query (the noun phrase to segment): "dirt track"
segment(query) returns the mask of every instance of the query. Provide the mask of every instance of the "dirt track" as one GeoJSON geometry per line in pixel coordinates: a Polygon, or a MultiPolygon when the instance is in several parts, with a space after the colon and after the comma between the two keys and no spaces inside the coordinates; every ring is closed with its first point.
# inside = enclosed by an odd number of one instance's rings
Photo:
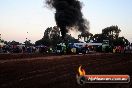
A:
{"type": "Polygon", "coordinates": [[[0,60],[0,88],[132,88],[132,83],[124,84],[87,84],[83,86],[78,85],[76,82],[76,77],[77,71],[79,66],[82,65],[86,71],[87,74],[129,74],[132,78],[132,55],[121,55],[115,54],[117,55],[109,54],[97,54],[95,55],[76,55],[56,56],[49,56],[36,58],[18,59],[4,60],[0,60]]]}

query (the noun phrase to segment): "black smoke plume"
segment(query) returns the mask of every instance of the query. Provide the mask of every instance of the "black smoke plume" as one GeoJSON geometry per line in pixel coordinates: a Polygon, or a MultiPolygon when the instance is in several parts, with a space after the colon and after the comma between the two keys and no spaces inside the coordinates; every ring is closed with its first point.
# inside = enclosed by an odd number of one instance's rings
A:
{"type": "Polygon", "coordinates": [[[82,5],[80,1],[76,0],[46,0],[46,5],[47,5],[52,8],[54,8],[56,12],[55,13],[55,18],[57,26],[60,27],[61,35],[62,33],[62,36],[63,40],[66,34],[70,28],[70,27],[74,27],[78,29],[78,31],[83,32],[87,31],[88,29],[88,22],[87,20],[83,18],[83,15],[81,11],[82,7],[82,5]]]}

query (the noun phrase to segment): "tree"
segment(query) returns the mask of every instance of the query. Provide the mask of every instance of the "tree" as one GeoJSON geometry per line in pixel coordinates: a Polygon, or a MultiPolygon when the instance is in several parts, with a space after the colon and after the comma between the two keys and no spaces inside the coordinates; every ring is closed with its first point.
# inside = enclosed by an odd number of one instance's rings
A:
{"type": "Polygon", "coordinates": [[[4,43],[4,40],[2,38],[0,41],[2,43],[4,43]]]}
{"type": "Polygon", "coordinates": [[[45,30],[43,38],[35,42],[35,45],[44,45],[49,47],[49,46],[53,47],[58,43],[59,43],[61,39],[60,38],[60,31],[58,27],[56,26],[52,27],[49,27],[45,30]]]}
{"type": "Polygon", "coordinates": [[[119,34],[121,31],[118,26],[109,26],[111,27],[107,27],[103,29],[102,28],[102,33],[100,34],[96,34],[92,37],[94,41],[94,42],[99,43],[100,43],[104,40],[109,40],[111,46],[112,44],[112,46],[115,45],[113,46],[120,45],[124,45],[128,44],[128,40],[123,37],[119,37],[119,34]]]}
{"type": "Polygon", "coordinates": [[[14,41],[10,42],[9,41],[10,45],[19,45],[20,43],[16,41],[12,40],[14,41]]]}
{"type": "Polygon", "coordinates": [[[27,40],[23,43],[25,43],[25,46],[29,46],[33,45],[31,42],[31,40],[27,40]]]}
{"type": "Polygon", "coordinates": [[[113,41],[113,44],[116,46],[122,46],[129,45],[129,41],[123,37],[120,37],[118,38],[113,41]]]}
{"type": "Polygon", "coordinates": [[[102,34],[106,36],[111,36],[111,34],[114,39],[119,37],[119,34],[121,31],[118,26],[111,26],[106,28],[105,27],[102,31],[102,34]]]}
{"type": "Polygon", "coordinates": [[[90,40],[93,36],[93,34],[87,31],[85,32],[84,32],[79,35],[78,34],[78,39],[82,38],[83,36],[84,40],[85,42],[86,40],[86,42],[90,40]]]}
{"type": "Polygon", "coordinates": [[[51,46],[54,47],[59,43],[61,42],[60,30],[58,30],[60,29],[56,26],[55,25],[51,31],[49,37],[50,35],[51,46]]]}
{"type": "MultiPolygon", "coordinates": [[[[41,39],[35,42],[35,45],[44,45],[50,47],[56,47],[56,45],[62,42],[62,38],[60,34],[61,33],[59,28],[56,26],[52,27],[50,27],[46,29],[44,33],[44,37],[41,39]]],[[[79,41],[75,39],[75,38],[70,35],[66,34],[64,43],[69,44],[67,43],[72,43],[77,42],[79,41]]]]}
{"type": "Polygon", "coordinates": [[[113,41],[116,39],[118,39],[119,35],[119,34],[121,31],[117,25],[116,26],[112,26],[104,28],[102,31],[103,38],[109,40],[110,41],[110,45],[113,45],[113,41]]]}
{"type": "Polygon", "coordinates": [[[6,41],[4,41],[4,44],[8,45],[8,42],[6,41]]]}
{"type": "Polygon", "coordinates": [[[95,43],[99,43],[103,42],[103,35],[101,34],[95,34],[95,36],[94,34],[92,38],[95,43]]]}

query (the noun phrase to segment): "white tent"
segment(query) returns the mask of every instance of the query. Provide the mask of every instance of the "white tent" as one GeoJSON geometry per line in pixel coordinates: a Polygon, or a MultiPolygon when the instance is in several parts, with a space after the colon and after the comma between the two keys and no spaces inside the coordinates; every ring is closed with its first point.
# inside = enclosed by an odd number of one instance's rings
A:
{"type": "Polygon", "coordinates": [[[7,44],[1,43],[0,42],[0,47],[2,47],[7,44]]]}

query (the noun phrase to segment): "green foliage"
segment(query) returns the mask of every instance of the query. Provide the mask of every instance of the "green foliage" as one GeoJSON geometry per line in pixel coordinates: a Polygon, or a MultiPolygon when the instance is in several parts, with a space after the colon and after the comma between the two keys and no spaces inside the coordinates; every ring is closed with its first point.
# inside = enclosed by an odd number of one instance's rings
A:
{"type": "MultiPolygon", "coordinates": [[[[119,35],[121,31],[118,26],[109,26],[111,27],[107,27],[103,29],[102,28],[102,32],[101,34],[97,34],[93,35],[93,34],[87,31],[78,35],[78,39],[75,39],[75,38],[70,35],[66,34],[65,40],[63,42],[67,44],[68,43],[73,43],[77,42],[75,43],[79,42],[79,40],[77,40],[83,37],[84,39],[84,41],[89,42],[90,42],[91,39],[94,43],[102,43],[104,39],[105,40],[109,40],[109,42],[111,46],[124,45],[128,45],[129,43],[129,41],[123,37],[119,37],[119,35]]],[[[37,41],[36,41],[35,45],[42,45],[55,47],[57,44],[62,42],[62,39],[60,35],[60,31],[58,27],[54,26],[56,27],[50,27],[46,29],[44,33],[44,37],[41,39],[37,41]]]]}
{"type": "Polygon", "coordinates": [[[121,43],[122,45],[124,41],[120,39],[122,38],[119,38],[119,34],[121,31],[118,26],[109,26],[111,27],[107,27],[103,29],[102,28],[102,33],[100,34],[96,34],[91,38],[95,41],[93,42],[98,42],[98,43],[103,41],[104,40],[109,40],[111,46],[112,45],[119,45],[121,43]],[[118,42],[119,42],[119,43],[118,44],[118,42]]]}
{"type": "MultiPolygon", "coordinates": [[[[44,33],[44,37],[41,39],[35,42],[35,45],[43,45],[52,47],[56,47],[56,45],[62,42],[62,38],[61,39],[60,31],[58,27],[54,26],[54,27],[47,28],[44,33]]],[[[76,42],[76,39],[70,35],[66,34],[65,41],[63,41],[65,43],[76,42]]]]}
{"type": "Polygon", "coordinates": [[[111,27],[104,28],[102,31],[103,36],[107,39],[107,38],[111,40],[114,39],[118,38],[119,36],[119,34],[121,31],[118,26],[109,26],[111,27]]]}
{"type": "Polygon", "coordinates": [[[4,40],[2,39],[0,39],[0,42],[3,43],[4,43],[4,40]]]}
{"type": "Polygon", "coordinates": [[[31,43],[31,40],[27,40],[24,42],[26,46],[30,46],[34,44],[31,43]]]}
{"type": "Polygon", "coordinates": [[[102,43],[104,39],[105,40],[109,40],[109,42],[111,46],[115,46],[122,45],[123,46],[124,45],[128,45],[129,43],[129,41],[123,37],[119,37],[119,35],[121,31],[118,26],[109,26],[111,27],[107,27],[103,29],[102,28],[102,33],[100,34],[96,34],[94,35],[88,32],[84,33],[83,33],[77,37],[81,38],[82,37],[87,38],[87,41],[85,42],[90,42],[91,39],[94,43],[102,43]]]}
{"type": "Polygon", "coordinates": [[[120,45],[121,46],[128,45],[129,43],[129,41],[123,37],[120,37],[118,38],[114,40],[113,39],[113,44],[116,46],[120,45]]]}
{"type": "Polygon", "coordinates": [[[88,42],[93,36],[93,34],[87,31],[85,32],[84,32],[79,35],[78,34],[78,39],[82,38],[83,36],[84,40],[84,41],[88,42]]]}

